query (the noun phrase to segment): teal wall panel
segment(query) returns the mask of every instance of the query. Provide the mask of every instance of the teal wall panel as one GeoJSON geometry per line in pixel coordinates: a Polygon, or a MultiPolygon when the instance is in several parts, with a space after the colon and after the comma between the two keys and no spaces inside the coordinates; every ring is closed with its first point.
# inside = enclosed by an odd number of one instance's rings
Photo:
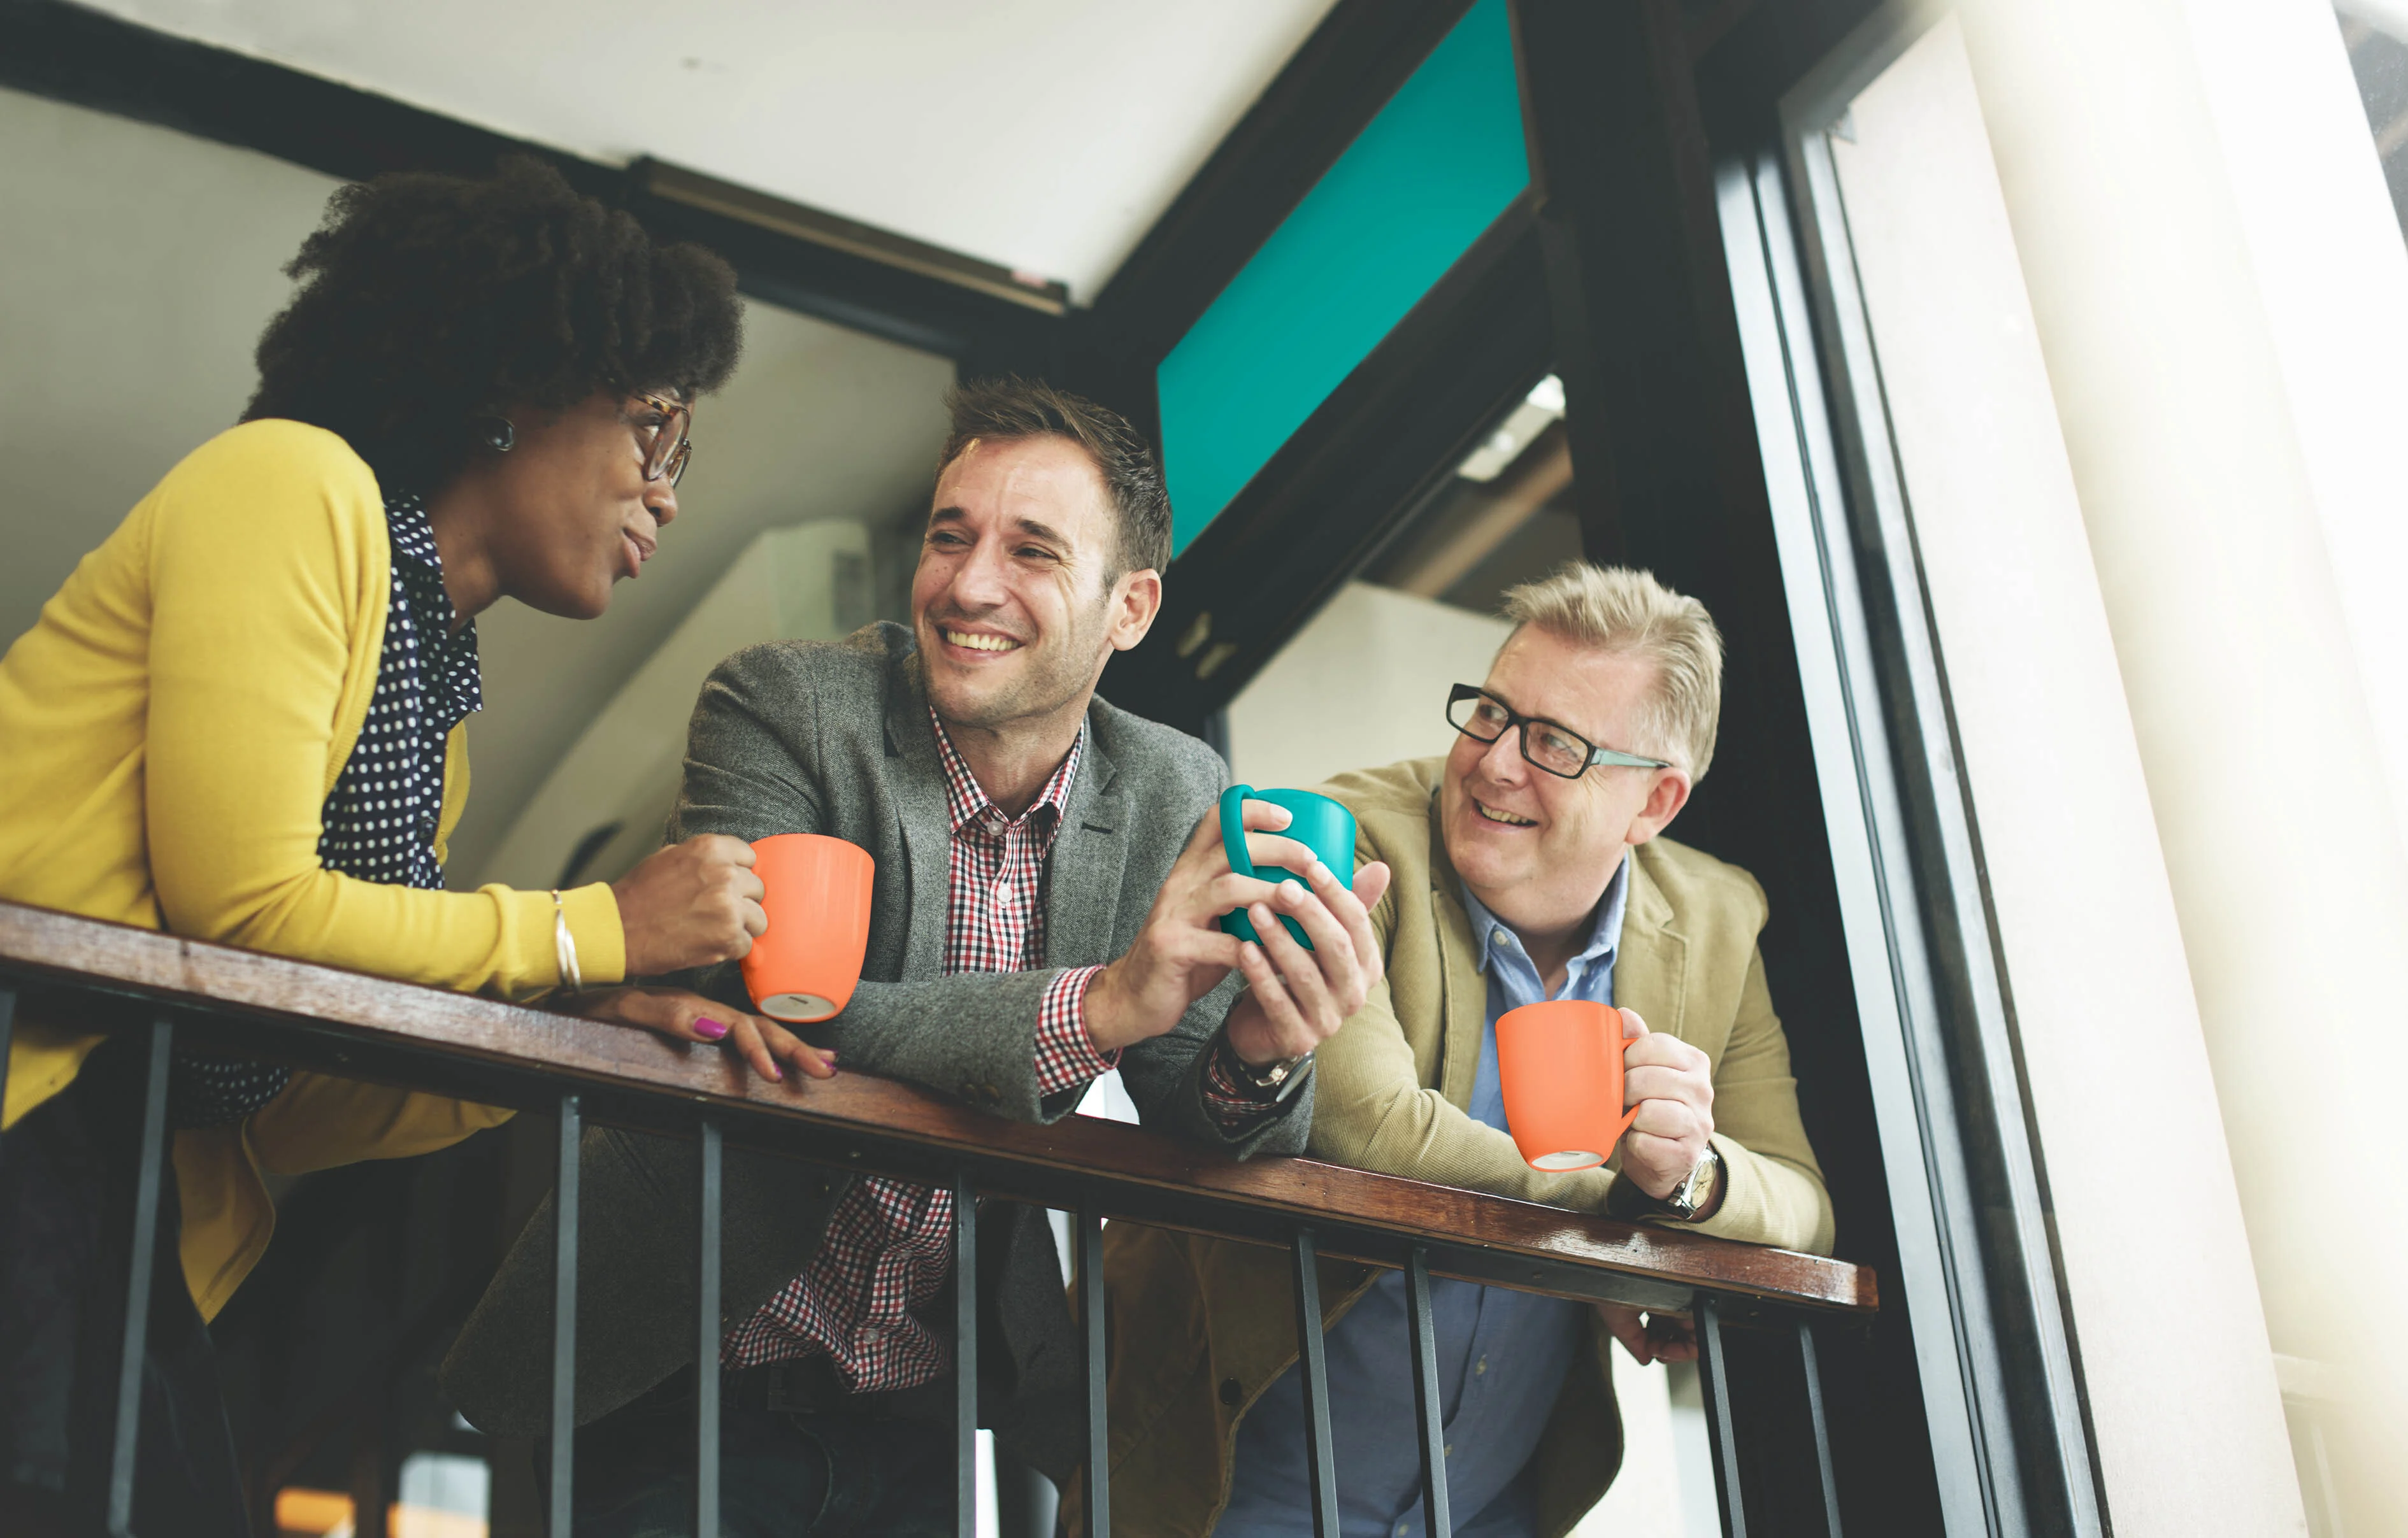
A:
{"type": "Polygon", "coordinates": [[[1174,554],[1186,547],[1526,186],[1528,174],[1505,0],[1479,0],[1164,358],[1156,372],[1166,473],[1174,510],[1174,554]]]}

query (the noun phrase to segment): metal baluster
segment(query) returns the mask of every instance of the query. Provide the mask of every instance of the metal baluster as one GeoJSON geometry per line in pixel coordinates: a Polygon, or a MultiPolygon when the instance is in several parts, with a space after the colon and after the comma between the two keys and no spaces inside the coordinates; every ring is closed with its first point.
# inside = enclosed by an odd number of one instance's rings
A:
{"type": "Polygon", "coordinates": [[[13,1019],[16,1004],[16,990],[12,986],[0,985],[0,1101],[4,1101],[13,1037],[13,1019]]]}
{"type": "Polygon", "coordinates": [[[1105,1330],[1101,1208],[1097,1193],[1082,1192],[1077,1216],[1078,1238],[1077,1264],[1083,1367],[1086,1379],[1086,1421],[1087,1442],[1084,1497],[1086,1530],[1091,1538],[1109,1538],[1109,1440],[1107,1397],[1107,1353],[1105,1330]]]}
{"type": "Polygon", "coordinates": [[[13,1036],[13,1019],[16,1004],[16,990],[13,986],[0,985],[0,1094],[5,1094],[5,1086],[13,1036]]]}
{"type": "Polygon", "coordinates": [[[1801,1317],[1797,1326],[1815,1448],[1821,1499],[1828,1538],[1842,1538],[1842,1522],[1836,1497],[1836,1484],[1816,1345],[1810,1320],[1801,1317]]]}
{"type": "Polygon", "coordinates": [[[151,1023],[143,1082],[142,1114],[115,1406],[115,1419],[108,1481],[107,1529],[112,1538],[130,1538],[148,1323],[151,1297],[167,1132],[166,1123],[172,1023],[164,1017],[151,1023]]]}
{"type": "Polygon", "coordinates": [[[976,1218],[975,1193],[966,1167],[955,1171],[953,1186],[953,1228],[956,1485],[956,1531],[959,1538],[978,1538],[976,1507],[978,1361],[976,1218]]]}
{"type": "Polygon", "coordinates": [[[696,1451],[695,1533],[703,1538],[715,1538],[720,1527],[721,1473],[721,1422],[720,1363],[724,1202],[724,1144],[722,1128],[715,1120],[705,1118],[699,1127],[699,1183],[696,1322],[695,1388],[696,1451]]]}
{"type": "Polygon", "coordinates": [[[1412,1246],[1406,1270],[1410,1325],[1413,1337],[1413,1384],[1417,1421],[1421,1431],[1420,1458],[1422,1470],[1426,1532],[1432,1538],[1449,1538],[1452,1532],[1440,1398],[1437,1372],[1433,1316],[1426,1246],[1412,1246]]]}
{"type": "Polygon", "coordinates": [[[1312,1507],[1316,1538],[1340,1538],[1340,1517],[1337,1500],[1323,1329],[1314,1238],[1310,1229],[1298,1228],[1292,1242],[1295,1265],[1296,1322],[1304,1377],[1307,1450],[1312,1471],[1312,1507]]]}
{"type": "Polygon", "coordinates": [[[562,1096],[559,1112],[558,1168],[555,1191],[554,1321],[547,1531],[557,1536],[571,1533],[573,1523],[573,1447],[575,1425],[575,1361],[581,1124],[580,1096],[572,1093],[562,1096]]]}
{"type": "Polygon", "coordinates": [[[1698,1351],[1698,1371],[1703,1400],[1722,1529],[1727,1538],[1745,1538],[1746,1529],[1743,1499],[1731,1417],[1725,1345],[1716,1303],[1709,1294],[1698,1293],[1694,1308],[1694,1326],[1698,1351]]]}

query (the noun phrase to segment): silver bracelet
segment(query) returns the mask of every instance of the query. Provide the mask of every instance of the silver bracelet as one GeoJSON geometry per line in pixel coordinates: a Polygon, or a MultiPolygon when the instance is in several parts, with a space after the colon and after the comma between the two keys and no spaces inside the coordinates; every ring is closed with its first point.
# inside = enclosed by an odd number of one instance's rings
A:
{"type": "Polygon", "coordinates": [[[556,963],[561,985],[571,993],[580,993],[583,988],[576,944],[566,918],[562,893],[555,888],[551,893],[554,909],[554,934],[556,963]]]}

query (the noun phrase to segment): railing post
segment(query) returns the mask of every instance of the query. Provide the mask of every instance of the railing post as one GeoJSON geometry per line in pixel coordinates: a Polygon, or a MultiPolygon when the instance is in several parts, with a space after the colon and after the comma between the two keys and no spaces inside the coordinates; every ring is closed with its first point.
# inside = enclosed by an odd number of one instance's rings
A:
{"type": "Polygon", "coordinates": [[[1312,1499],[1316,1538],[1340,1538],[1340,1516],[1337,1499],[1323,1326],[1314,1237],[1312,1229],[1298,1227],[1292,1242],[1295,1270],[1296,1323],[1303,1381],[1307,1447],[1312,1477],[1312,1499]]]}
{"type": "Polygon", "coordinates": [[[720,1529],[721,1478],[721,1418],[720,1373],[724,1200],[724,1137],[718,1121],[705,1117],[699,1125],[698,1246],[696,1260],[697,1293],[695,1381],[696,1455],[695,1534],[714,1538],[720,1529]]]}
{"type": "Polygon", "coordinates": [[[1107,1352],[1102,1248],[1102,1218],[1099,1193],[1091,1189],[1082,1193],[1077,1218],[1078,1240],[1077,1264],[1083,1367],[1085,1376],[1087,1452],[1083,1493],[1087,1533],[1090,1538],[1109,1538],[1109,1436],[1107,1397],[1107,1352]]]}
{"type": "Polygon", "coordinates": [[[15,986],[0,983],[0,1098],[5,1098],[5,1089],[13,1039],[13,1022],[17,995],[15,986]]]}
{"type": "Polygon", "coordinates": [[[1797,1327],[1814,1446],[1821,1502],[1828,1538],[1842,1538],[1842,1521],[1837,1502],[1835,1478],[1817,1350],[1810,1318],[1799,1317],[1797,1327]]]}
{"type": "Polygon", "coordinates": [[[1698,1369],[1713,1469],[1720,1518],[1725,1538],[1745,1538],[1746,1527],[1738,1460],[1732,1425],[1726,1351],[1716,1302],[1710,1293],[1698,1293],[1692,1315],[1698,1353],[1698,1369]]]}
{"type": "Polygon", "coordinates": [[[1452,1532],[1441,1403],[1438,1379],[1432,1304],[1426,1246],[1417,1243],[1411,1247],[1406,1272],[1410,1325],[1413,1338],[1413,1385],[1417,1422],[1421,1434],[1420,1461],[1422,1470],[1426,1532],[1429,1538],[1449,1538],[1452,1532]]]}
{"type": "Polygon", "coordinates": [[[547,1531],[565,1536],[573,1531],[573,1470],[575,1418],[575,1365],[581,1126],[580,1099],[570,1092],[561,1096],[555,1202],[554,1318],[547,1531]]]}
{"type": "Polygon", "coordinates": [[[125,1295],[108,1485],[107,1528],[111,1538],[131,1538],[148,1318],[150,1306],[166,1142],[166,1118],[173,1024],[163,1016],[150,1024],[144,1073],[141,1118],[125,1295]]]}
{"type": "Polygon", "coordinates": [[[978,1365],[976,1209],[975,1193],[967,1168],[957,1168],[953,1181],[954,1301],[954,1364],[956,1469],[956,1531],[959,1538],[977,1538],[976,1489],[978,1365]]]}

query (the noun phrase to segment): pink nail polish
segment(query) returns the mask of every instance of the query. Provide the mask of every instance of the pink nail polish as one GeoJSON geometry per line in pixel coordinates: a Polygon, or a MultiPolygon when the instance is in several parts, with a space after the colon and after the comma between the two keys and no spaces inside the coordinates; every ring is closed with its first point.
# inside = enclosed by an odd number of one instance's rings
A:
{"type": "Polygon", "coordinates": [[[782,1082],[783,1076],[782,1072],[773,1064],[769,1070],[769,1075],[773,1081],[782,1082]]]}
{"type": "Polygon", "coordinates": [[[725,1023],[708,1018],[697,1019],[694,1028],[696,1034],[706,1039],[715,1041],[725,1037],[729,1028],[725,1023]]]}

